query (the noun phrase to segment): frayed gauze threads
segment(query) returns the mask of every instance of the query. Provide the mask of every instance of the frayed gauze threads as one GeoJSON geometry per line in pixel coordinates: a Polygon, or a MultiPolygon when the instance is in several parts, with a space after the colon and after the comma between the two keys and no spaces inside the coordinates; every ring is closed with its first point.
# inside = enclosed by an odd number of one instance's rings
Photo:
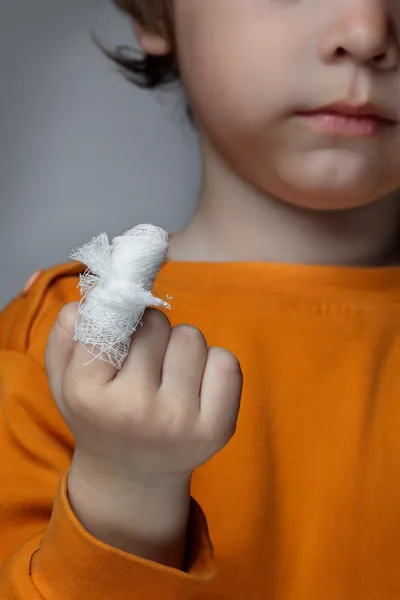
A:
{"type": "Polygon", "coordinates": [[[107,234],[103,233],[73,252],[70,258],[83,263],[89,268],[80,277],[79,286],[82,297],[79,304],[74,337],[93,357],[88,364],[97,358],[111,364],[120,369],[129,351],[132,335],[136,330],[147,306],[170,308],[169,303],[154,296],[151,292],[156,277],[167,256],[168,246],[168,233],[158,227],[147,224],[137,226],[122,235],[114,238],[110,247],[107,234]]]}

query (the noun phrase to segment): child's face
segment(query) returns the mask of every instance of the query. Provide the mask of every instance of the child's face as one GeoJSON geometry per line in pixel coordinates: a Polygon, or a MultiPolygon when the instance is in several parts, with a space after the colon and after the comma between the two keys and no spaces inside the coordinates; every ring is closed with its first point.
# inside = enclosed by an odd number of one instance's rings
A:
{"type": "Polygon", "coordinates": [[[267,192],[298,206],[333,209],[361,206],[390,193],[400,186],[400,127],[398,123],[382,127],[371,137],[337,135],[316,128],[298,112],[315,109],[339,101],[359,105],[371,101],[400,121],[400,76],[398,36],[400,32],[400,0],[174,0],[182,77],[201,132],[209,138],[231,168],[260,191],[267,192]],[[393,34],[388,33],[387,22],[392,22],[393,34]]]}

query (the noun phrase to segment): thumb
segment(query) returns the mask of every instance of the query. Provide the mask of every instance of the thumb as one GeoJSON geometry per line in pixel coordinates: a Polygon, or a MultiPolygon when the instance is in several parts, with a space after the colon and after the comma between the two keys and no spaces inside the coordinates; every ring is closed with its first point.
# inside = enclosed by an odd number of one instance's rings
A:
{"type": "Polygon", "coordinates": [[[78,313],[78,302],[74,302],[64,306],[59,313],[57,318],[50,332],[45,349],[45,366],[48,379],[51,390],[57,401],[59,394],[65,373],[72,356],[76,342],[73,339],[76,318],[78,313]]]}

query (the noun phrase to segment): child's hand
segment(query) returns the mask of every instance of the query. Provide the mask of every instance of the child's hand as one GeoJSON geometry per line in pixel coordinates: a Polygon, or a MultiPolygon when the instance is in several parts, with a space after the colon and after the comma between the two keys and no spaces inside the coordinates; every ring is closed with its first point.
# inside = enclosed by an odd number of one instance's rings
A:
{"type": "MultiPolygon", "coordinates": [[[[77,304],[72,304],[63,308],[49,336],[45,357],[46,368],[51,389],[58,407],[75,438],[76,448],[69,480],[69,492],[73,498],[73,486],[80,486],[82,493],[76,493],[78,505],[88,503],[86,513],[95,510],[93,504],[100,495],[104,507],[110,502],[110,519],[120,519],[121,514],[115,514],[119,499],[124,507],[128,498],[143,489],[143,497],[151,490],[158,490],[168,497],[168,490],[174,490],[171,497],[184,488],[186,496],[192,471],[208,460],[226,445],[235,432],[242,387],[242,375],[238,361],[231,353],[220,348],[208,348],[204,337],[198,329],[183,324],[172,328],[166,316],[153,308],[146,311],[143,324],[134,335],[130,352],[119,373],[112,365],[98,359],[84,366],[92,358],[82,346],[72,340],[77,304]]],[[[85,511],[82,505],[79,512],[85,511]]]]}

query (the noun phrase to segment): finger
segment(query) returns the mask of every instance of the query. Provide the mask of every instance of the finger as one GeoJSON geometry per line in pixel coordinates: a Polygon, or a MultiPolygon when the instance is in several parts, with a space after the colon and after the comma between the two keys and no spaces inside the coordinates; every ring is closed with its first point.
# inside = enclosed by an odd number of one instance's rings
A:
{"type": "Polygon", "coordinates": [[[143,325],[139,326],[132,338],[131,348],[120,372],[115,379],[116,384],[128,378],[140,389],[154,388],[157,392],[161,382],[162,365],[171,333],[171,328],[170,323],[165,314],[158,310],[150,308],[145,311],[144,316],[142,321],[143,325]]]}
{"type": "Polygon", "coordinates": [[[100,349],[94,345],[84,344],[79,341],[75,343],[71,359],[68,367],[67,376],[72,378],[74,382],[86,384],[90,386],[104,385],[112,381],[118,370],[116,366],[113,364],[112,357],[108,356],[104,353],[99,357],[100,349]]]}
{"type": "Polygon", "coordinates": [[[173,398],[182,396],[199,398],[203,374],[207,359],[207,344],[203,334],[199,329],[185,324],[176,326],[172,329],[170,341],[165,355],[162,373],[162,378],[161,387],[169,397],[173,398]]]}
{"type": "Polygon", "coordinates": [[[53,395],[57,396],[61,388],[64,375],[69,364],[76,344],[73,339],[75,321],[78,309],[78,302],[65,305],[60,311],[48,337],[45,350],[45,365],[47,376],[53,395]]]}
{"type": "Polygon", "coordinates": [[[243,378],[240,365],[236,357],[225,349],[217,347],[210,347],[208,353],[208,357],[203,377],[200,398],[200,420],[208,430],[212,430],[217,437],[229,439],[234,433],[238,416],[243,383],[243,378]]]}

